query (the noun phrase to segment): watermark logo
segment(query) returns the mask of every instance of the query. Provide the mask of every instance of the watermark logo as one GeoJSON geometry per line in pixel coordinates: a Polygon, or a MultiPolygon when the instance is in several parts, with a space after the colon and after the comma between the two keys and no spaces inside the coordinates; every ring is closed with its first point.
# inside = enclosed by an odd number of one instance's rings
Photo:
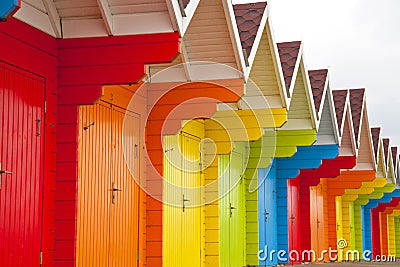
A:
{"type": "MultiPolygon", "coordinates": [[[[266,247],[258,252],[258,257],[260,261],[267,261],[272,262],[276,261],[281,262],[316,262],[329,261],[334,262],[339,260],[356,262],[361,260],[366,261],[372,261],[372,252],[369,250],[365,250],[361,253],[357,250],[346,250],[348,247],[348,243],[346,239],[339,239],[337,242],[337,249],[330,247],[327,249],[323,250],[319,253],[314,250],[305,250],[301,251],[293,250],[290,251],[269,249],[267,245],[266,247]]],[[[381,262],[395,262],[397,258],[393,255],[377,255],[374,257],[374,261],[381,262]]]]}

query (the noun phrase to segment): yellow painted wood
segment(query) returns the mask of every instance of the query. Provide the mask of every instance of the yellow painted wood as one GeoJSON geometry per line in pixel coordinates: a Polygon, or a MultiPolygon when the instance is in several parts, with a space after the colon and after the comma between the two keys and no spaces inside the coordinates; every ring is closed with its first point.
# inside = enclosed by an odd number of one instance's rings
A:
{"type": "Polygon", "coordinates": [[[204,253],[205,247],[204,236],[205,206],[200,206],[192,207],[196,203],[201,203],[202,195],[199,190],[190,190],[191,187],[199,187],[204,184],[204,177],[200,170],[201,155],[200,146],[200,141],[204,136],[204,124],[194,121],[193,123],[185,125],[180,134],[173,136],[168,136],[164,137],[164,149],[166,150],[164,158],[164,171],[163,238],[163,266],[196,266],[200,267],[204,265],[204,253]],[[168,186],[168,183],[174,184],[175,187],[168,186]]]}
{"type": "Polygon", "coordinates": [[[387,228],[388,236],[387,234],[388,242],[388,254],[391,255],[396,255],[396,243],[395,236],[396,238],[395,223],[393,214],[388,214],[387,219],[387,228]]]}
{"type": "Polygon", "coordinates": [[[358,189],[346,189],[344,195],[350,195],[354,194],[363,195],[368,195],[372,193],[375,189],[376,188],[381,188],[385,186],[386,184],[386,178],[377,178],[372,181],[368,182],[363,182],[361,187],[358,189]]]}
{"type": "Polygon", "coordinates": [[[346,255],[348,251],[355,248],[355,244],[352,245],[351,242],[353,233],[351,216],[353,215],[354,211],[354,206],[347,201],[343,200],[343,196],[336,196],[336,217],[337,229],[338,251],[338,260],[339,262],[343,261],[348,260],[346,255]],[[339,244],[344,242],[340,242],[340,240],[344,240],[347,245],[348,246],[340,247],[339,244]]]}
{"type": "Polygon", "coordinates": [[[219,154],[228,154],[232,149],[232,142],[249,141],[259,140],[263,135],[264,129],[281,127],[287,120],[287,114],[286,109],[280,108],[275,108],[271,109],[245,110],[222,110],[215,113],[210,120],[207,120],[206,124],[207,138],[211,139],[215,142],[219,152],[219,154]]]}
{"type": "Polygon", "coordinates": [[[261,38],[259,45],[252,67],[250,74],[250,80],[256,84],[267,99],[271,107],[282,106],[281,95],[281,90],[283,86],[282,82],[280,86],[280,81],[276,78],[280,76],[279,75],[278,69],[282,67],[278,66],[279,64],[276,59],[276,52],[273,48],[274,44],[272,39],[272,35],[270,31],[270,27],[267,26],[264,31],[261,38]]]}
{"type": "MultiPolygon", "coordinates": [[[[343,224],[343,217],[342,219],[343,210],[341,198],[343,198],[341,196],[337,196],[336,199],[336,212],[337,236],[337,240],[344,239],[345,239],[345,237],[343,231],[342,222],[343,224]]],[[[339,253],[338,254],[338,261],[343,261],[343,251],[344,253],[345,249],[340,249],[338,248],[339,253]]]]}
{"type": "Polygon", "coordinates": [[[400,210],[394,210],[394,212],[390,215],[393,216],[394,222],[394,230],[395,248],[395,254],[398,259],[400,256],[400,210]]]}

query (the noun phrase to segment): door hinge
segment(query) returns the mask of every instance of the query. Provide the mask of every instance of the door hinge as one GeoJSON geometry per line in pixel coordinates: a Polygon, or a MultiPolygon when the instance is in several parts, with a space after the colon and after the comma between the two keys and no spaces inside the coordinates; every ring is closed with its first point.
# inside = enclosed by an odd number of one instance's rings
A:
{"type": "Polygon", "coordinates": [[[40,252],[40,265],[44,264],[43,263],[43,252],[40,252]]]}
{"type": "Polygon", "coordinates": [[[47,101],[44,101],[44,113],[47,113],[47,101]]]}
{"type": "Polygon", "coordinates": [[[137,251],[137,260],[139,263],[140,259],[140,251],[137,251]]]}

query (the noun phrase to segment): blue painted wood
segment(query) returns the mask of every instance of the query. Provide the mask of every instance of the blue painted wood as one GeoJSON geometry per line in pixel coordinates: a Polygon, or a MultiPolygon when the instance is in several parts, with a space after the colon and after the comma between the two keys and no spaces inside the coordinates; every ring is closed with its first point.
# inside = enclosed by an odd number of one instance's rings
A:
{"type": "Polygon", "coordinates": [[[291,158],[280,158],[274,159],[273,164],[269,169],[259,169],[259,180],[267,176],[259,191],[259,218],[260,228],[267,227],[270,229],[276,229],[276,231],[266,231],[260,232],[260,250],[267,247],[269,251],[273,250],[277,251],[274,255],[273,259],[268,259],[264,261],[260,261],[261,266],[272,266],[276,264],[284,264],[289,263],[288,254],[278,257],[277,252],[282,251],[288,253],[289,247],[288,233],[289,229],[288,218],[288,203],[287,180],[297,177],[301,169],[313,169],[318,168],[321,164],[323,159],[331,159],[338,156],[338,145],[315,145],[307,147],[297,147],[297,151],[291,158]],[[265,210],[270,208],[276,218],[273,221],[272,219],[266,224],[261,222],[263,217],[265,221],[265,210]],[[270,236],[265,237],[265,233],[270,236]]]}
{"type": "Polygon", "coordinates": [[[365,205],[361,206],[362,220],[363,229],[362,227],[363,250],[365,251],[367,250],[372,251],[372,231],[371,214],[371,210],[375,208],[379,205],[379,204],[384,203],[382,204],[391,202],[394,197],[400,197],[400,189],[395,189],[393,192],[389,193],[385,193],[381,199],[370,199],[368,203],[365,205]]]}
{"type": "Polygon", "coordinates": [[[258,170],[258,175],[261,185],[258,190],[259,204],[259,211],[258,215],[259,227],[259,256],[260,266],[274,266],[278,263],[276,255],[273,251],[277,251],[277,218],[276,191],[276,161],[274,160],[269,168],[258,170]]]}
{"type": "Polygon", "coordinates": [[[0,4],[0,20],[4,21],[20,7],[20,0],[2,0],[0,4]]]}

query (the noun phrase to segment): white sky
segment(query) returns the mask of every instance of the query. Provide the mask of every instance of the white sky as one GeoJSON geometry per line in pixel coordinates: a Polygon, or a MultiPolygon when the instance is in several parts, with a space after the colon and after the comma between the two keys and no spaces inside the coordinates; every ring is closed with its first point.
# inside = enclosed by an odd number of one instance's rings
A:
{"type": "MultiPolygon", "coordinates": [[[[400,145],[400,128],[398,116],[400,111],[400,85],[400,0],[382,0],[378,1],[366,0],[269,0],[271,19],[274,30],[274,34],[277,42],[300,40],[304,42],[305,60],[309,69],[330,68],[331,88],[337,89],[366,88],[369,117],[371,126],[382,126],[384,137],[391,137],[391,146],[400,145]]],[[[233,0],[234,3],[258,2],[251,0],[233,0]]]]}

